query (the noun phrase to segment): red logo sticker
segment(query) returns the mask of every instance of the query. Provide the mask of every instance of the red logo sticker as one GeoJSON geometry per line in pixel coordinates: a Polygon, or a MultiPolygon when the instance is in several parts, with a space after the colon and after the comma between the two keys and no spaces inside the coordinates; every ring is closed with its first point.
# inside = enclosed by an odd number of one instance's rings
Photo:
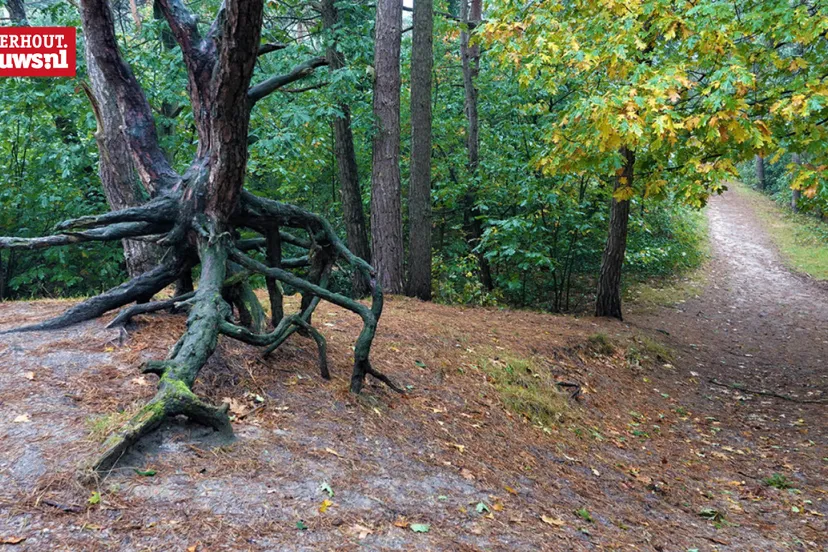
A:
{"type": "Polygon", "coordinates": [[[0,77],[74,77],[76,73],[76,29],[72,27],[0,27],[0,77]]]}

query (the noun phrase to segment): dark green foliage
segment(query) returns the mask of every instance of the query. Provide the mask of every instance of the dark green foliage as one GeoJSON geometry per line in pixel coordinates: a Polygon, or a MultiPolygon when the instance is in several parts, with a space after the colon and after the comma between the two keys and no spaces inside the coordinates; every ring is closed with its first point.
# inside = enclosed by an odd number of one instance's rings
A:
{"type": "MultiPolygon", "coordinates": [[[[473,177],[467,166],[457,23],[445,17],[435,18],[433,114],[434,296],[440,302],[528,307],[558,312],[584,310],[592,302],[606,234],[610,183],[589,172],[558,177],[543,176],[535,166],[545,150],[542,133],[545,117],[555,116],[538,105],[559,101],[541,90],[519,87],[514,76],[491,64],[484,51],[478,85],[480,89],[480,166],[473,177]],[[464,198],[473,188],[484,236],[474,252],[468,247],[464,198]],[[481,283],[478,252],[491,264],[495,290],[489,292],[481,283]]],[[[368,213],[373,125],[371,112],[373,7],[369,2],[338,0],[340,24],[331,31],[322,30],[321,21],[307,23],[320,42],[291,41],[287,23],[276,18],[265,24],[262,41],[289,45],[259,58],[253,82],[259,82],[320,54],[335,37],[347,63],[333,74],[324,67],[291,88],[318,87],[301,93],[277,92],[259,102],[252,118],[248,189],[262,196],[297,204],[328,218],[339,235],[345,237],[331,125],[342,103],[350,106],[363,203],[368,213]]],[[[107,210],[97,175],[94,118],[88,101],[74,80],[1,79],[0,157],[5,165],[6,182],[0,191],[0,235],[42,236],[59,220],[107,210]]],[[[144,87],[156,117],[162,146],[177,170],[183,170],[196,148],[192,114],[185,90],[186,77],[179,49],[162,41],[166,23],[152,18],[150,6],[145,7],[139,32],[126,11],[117,27],[126,57],[144,87]]],[[[6,280],[5,295],[13,297],[87,295],[123,281],[122,255],[117,243],[15,253],[6,280]]],[[[671,200],[635,199],[632,204],[626,275],[628,281],[656,277],[697,265],[701,260],[697,217],[671,200]]],[[[410,158],[409,95],[410,34],[403,37],[402,174],[405,199],[410,158]]],[[[76,13],[58,6],[29,14],[35,24],[77,24],[76,13]]],[[[282,17],[306,17],[315,15],[298,4],[268,7],[282,17]]],[[[331,272],[331,289],[349,295],[349,278],[336,268],[331,272]]],[[[451,12],[458,3],[437,1],[434,9],[451,12]]],[[[775,178],[781,163],[767,166],[769,178],[775,178]]],[[[210,2],[198,8],[210,14],[216,7],[210,2]]],[[[2,252],[2,267],[9,267],[9,252],[2,252]]],[[[284,258],[296,256],[291,246],[285,245],[284,258]]],[[[255,276],[252,284],[264,287],[263,278],[255,276]]]]}

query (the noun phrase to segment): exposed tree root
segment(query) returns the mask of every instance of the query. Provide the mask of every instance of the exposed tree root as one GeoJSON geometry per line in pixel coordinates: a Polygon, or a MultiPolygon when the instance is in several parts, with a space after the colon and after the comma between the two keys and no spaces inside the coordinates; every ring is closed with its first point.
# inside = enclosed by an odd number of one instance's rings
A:
{"type": "Polygon", "coordinates": [[[263,0],[226,0],[203,36],[196,18],[180,0],[155,0],[184,56],[198,148],[189,168],[180,174],[171,166],[159,144],[151,106],[132,71],[120,55],[110,6],[105,0],[80,0],[80,12],[87,47],[92,50],[103,81],[114,96],[123,125],[123,135],[138,177],[151,199],[144,205],[58,223],[55,235],[37,238],[0,237],[0,249],[38,249],[93,241],[136,240],[153,242],[167,250],[159,266],[100,295],[72,307],[58,317],[11,331],[51,330],[93,319],[111,310],[150,300],[159,291],[177,281],[178,296],[171,300],[130,306],[117,315],[110,325],[122,325],[132,317],[173,307],[184,301],[188,307],[187,328],[165,360],[146,363],[143,371],[160,376],[157,394],[134,417],[108,439],[93,466],[96,470],[109,470],[134,443],[170,417],[182,415],[222,431],[231,431],[226,409],[204,403],[191,391],[198,374],[217,347],[219,334],[272,351],[297,331],[316,340],[321,377],[329,378],[325,339],[311,324],[313,312],[322,299],[359,314],[364,324],[355,346],[350,391],[359,394],[368,373],[398,392],[403,391],[369,364],[370,348],[382,310],[383,296],[372,267],[347,249],[326,220],[298,207],[258,197],[244,190],[251,108],[265,96],[308,75],[327,62],[319,57],[300,64],[287,74],[274,76],[251,86],[260,41],[264,6],[263,0]],[[371,308],[328,289],[328,275],[339,260],[372,284],[371,308]],[[268,333],[262,307],[247,281],[250,273],[262,273],[267,281],[274,329],[268,333]],[[281,283],[292,286],[303,294],[300,313],[284,315],[281,283]],[[284,244],[304,250],[297,258],[282,259],[284,244]],[[197,262],[201,267],[197,291],[193,291],[192,270],[197,262]],[[265,262],[248,255],[257,250],[265,262]]]}
{"type": "Polygon", "coordinates": [[[164,310],[177,308],[183,303],[194,297],[195,292],[190,292],[167,300],[152,302],[134,305],[123,310],[111,321],[106,326],[107,329],[126,325],[135,316],[157,312],[164,310]]]}
{"type": "MultiPolygon", "coordinates": [[[[299,332],[313,339],[317,346],[320,376],[330,380],[325,337],[310,323],[313,312],[323,299],[358,314],[363,319],[363,328],[356,342],[350,390],[360,393],[366,375],[371,375],[396,392],[404,392],[392,380],[372,367],[368,358],[382,307],[382,295],[371,267],[348,251],[325,220],[297,207],[267,200],[245,193],[242,200],[239,226],[262,233],[265,237],[234,240],[230,232],[204,226],[190,229],[187,234],[197,245],[201,274],[197,290],[167,300],[128,305],[151,296],[192,271],[192,260],[169,249],[162,264],[152,270],[102,294],[72,307],[59,316],[39,323],[7,331],[35,331],[62,328],[98,317],[111,310],[126,306],[107,326],[123,326],[135,316],[183,306],[189,309],[186,331],[173,348],[167,360],[148,362],[142,370],[159,376],[158,393],[134,417],[107,439],[93,468],[98,471],[111,469],[129,448],[169,418],[181,415],[221,431],[231,431],[226,408],[210,406],[190,391],[199,371],[216,348],[219,334],[262,348],[265,356],[283,344],[292,334],[299,332]],[[371,307],[328,289],[328,275],[338,258],[368,277],[374,286],[371,307]],[[266,323],[261,305],[247,282],[250,273],[260,273],[268,279],[275,326],[272,331],[265,332],[266,323]],[[308,240],[280,229],[277,233],[280,241],[296,247],[306,246],[309,254],[292,259],[281,259],[281,247],[273,249],[274,227],[298,228],[308,233],[308,240]],[[281,285],[291,286],[303,293],[302,307],[298,313],[283,315],[281,285]],[[243,252],[264,249],[266,264],[243,252]],[[289,270],[309,271],[305,278],[289,270]]],[[[139,229],[154,237],[161,227],[169,230],[165,237],[169,239],[181,214],[168,203],[158,201],[159,208],[150,210],[138,208],[68,221],[57,226],[67,232],[44,238],[22,239],[0,237],[0,248],[37,248],[100,239],[120,239],[127,235],[140,238],[139,229]],[[151,212],[152,221],[144,222],[132,220],[151,212]],[[80,227],[87,228],[79,232],[72,230],[80,227]]],[[[176,250],[191,250],[179,245],[176,250]]]]}

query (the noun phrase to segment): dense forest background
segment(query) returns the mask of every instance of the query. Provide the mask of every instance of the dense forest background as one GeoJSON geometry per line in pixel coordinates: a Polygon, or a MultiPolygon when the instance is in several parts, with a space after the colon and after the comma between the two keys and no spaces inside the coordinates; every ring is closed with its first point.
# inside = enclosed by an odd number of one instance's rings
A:
{"type": "MultiPolygon", "coordinates": [[[[590,306],[606,237],[612,183],[598,173],[549,176],[535,168],[546,118],[557,116],[536,107],[543,90],[520,84],[517,73],[482,51],[478,78],[480,134],[479,169],[469,170],[458,6],[437,1],[434,23],[432,199],[433,215],[433,294],[438,302],[525,306],[554,311],[582,310],[590,306]],[[481,278],[481,261],[490,265],[491,283],[481,278]],[[469,227],[479,227],[479,235],[470,236],[469,227]]],[[[248,187],[259,194],[301,205],[330,219],[345,238],[340,187],[332,125],[344,104],[350,108],[362,203],[366,214],[370,209],[373,118],[372,114],[374,6],[358,1],[338,1],[340,21],[335,29],[326,29],[316,13],[278,1],[265,24],[263,41],[287,46],[259,61],[262,73],[286,73],[299,61],[317,56],[335,39],[348,64],[334,72],[324,69],[292,88],[264,99],[253,113],[248,187]]],[[[90,102],[79,84],[88,78],[81,54],[78,79],[3,79],[0,84],[2,126],[0,130],[0,155],[8,178],[0,193],[0,235],[38,236],[46,234],[58,221],[109,209],[97,174],[96,122],[90,102]]],[[[181,171],[196,149],[192,118],[185,88],[186,76],[177,47],[164,38],[166,23],[154,17],[151,4],[138,5],[134,14],[128,2],[113,3],[123,53],[146,89],[160,129],[165,152],[181,171]]],[[[0,299],[90,295],[124,280],[126,269],[118,244],[84,244],[75,248],[1,252],[0,299]]],[[[632,200],[627,262],[628,281],[665,275],[697,265],[701,258],[700,217],[682,203],[639,197],[632,200]]],[[[407,210],[411,133],[410,103],[411,13],[403,15],[401,117],[401,160],[404,233],[409,233],[407,210]]],[[[29,23],[80,26],[76,8],[60,1],[48,7],[29,10],[29,23]]],[[[337,289],[350,294],[349,282],[343,275],[337,289]]]]}

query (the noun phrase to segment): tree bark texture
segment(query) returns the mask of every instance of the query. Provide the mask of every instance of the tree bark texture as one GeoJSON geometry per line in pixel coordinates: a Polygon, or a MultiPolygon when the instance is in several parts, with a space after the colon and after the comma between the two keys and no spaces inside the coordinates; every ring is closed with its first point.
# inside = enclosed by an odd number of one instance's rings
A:
{"type": "MultiPolygon", "coordinates": [[[[95,136],[99,152],[99,176],[109,208],[114,211],[137,206],[145,202],[147,197],[136,174],[129,149],[123,133],[123,121],[112,91],[108,89],[93,52],[87,44],[85,51],[90,86],[87,90],[97,122],[95,136]]],[[[149,270],[157,264],[160,252],[159,247],[145,241],[123,240],[124,255],[127,271],[130,277],[135,277],[149,270]]]]}
{"type": "Polygon", "coordinates": [[[372,259],[384,291],[395,294],[404,293],[404,249],[402,228],[400,158],[400,91],[401,83],[400,66],[402,3],[398,0],[377,0],[376,14],[374,66],[375,70],[373,109],[375,124],[373,144],[371,215],[372,259]]]}
{"type": "Polygon", "coordinates": [[[763,191],[766,189],[766,180],[764,162],[764,158],[760,155],[755,155],[755,168],[756,176],[758,183],[759,189],[763,191]]]}
{"type": "MultiPolygon", "coordinates": [[[[613,197],[611,201],[611,208],[608,237],[603,254],[597,293],[595,315],[601,317],[612,317],[622,319],[621,290],[621,283],[622,271],[626,249],[630,204],[630,200],[619,200],[613,197]]],[[[633,185],[635,157],[634,152],[626,148],[622,148],[621,153],[624,163],[621,173],[616,177],[614,190],[633,185]]]]}
{"type": "Polygon", "coordinates": [[[432,132],[432,105],[431,101],[433,60],[433,0],[420,0],[414,3],[413,20],[413,38],[411,68],[411,159],[408,208],[409,212],[409,251],[407,295],[430,301],[432,293],[431,272],[432,261],[431,180],[432,132]]]}

